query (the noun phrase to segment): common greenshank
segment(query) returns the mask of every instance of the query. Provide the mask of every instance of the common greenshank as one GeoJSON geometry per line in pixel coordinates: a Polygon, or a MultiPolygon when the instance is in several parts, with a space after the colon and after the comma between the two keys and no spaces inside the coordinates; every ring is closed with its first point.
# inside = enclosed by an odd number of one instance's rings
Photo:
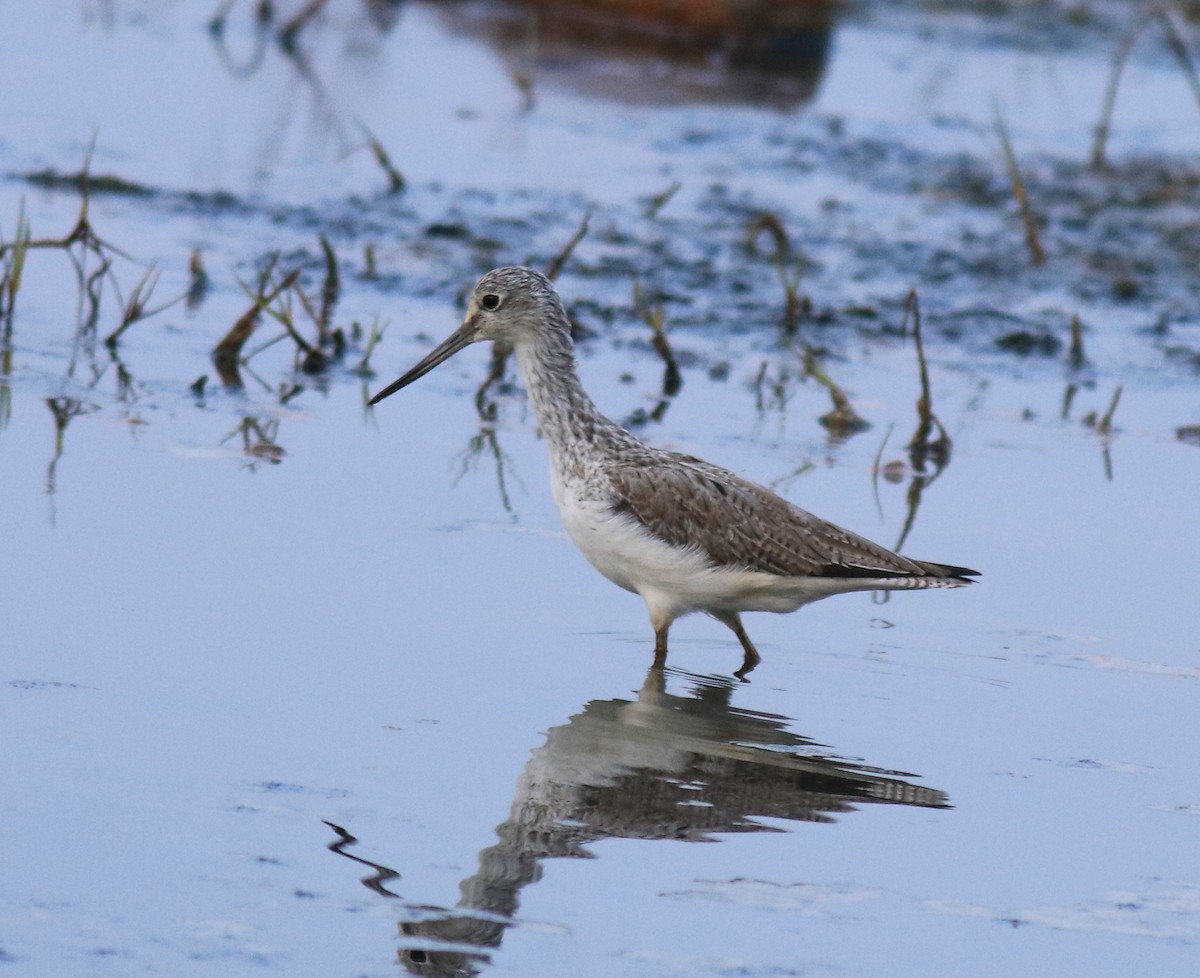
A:
{"type": "Polygon", "coordinates": [[[549,448],[552,492],[568,536],[597,570],[620,587],[640,595],[646,603],[655,635],[655,664],[665,663],[669,625],[681,615],[702,610],[730,628],[741,642],[745,660],[736,674],[743,678],[761,659],[739,619],[743,611],[791,612],[808,603],[841,592],[959,587],[979,573],[969,568],[910,559],[806,512],[766,488],[698,458],[649,446],[599,412],[580,382],[568,316],[554,287],[543,274],[524,267],[501,267],[486,274],[474,288],[462,325],[409,371],[369,400],[373,405],[416,380],[471,343],[497,340],[513,347],[541,431],[549,448]]]}

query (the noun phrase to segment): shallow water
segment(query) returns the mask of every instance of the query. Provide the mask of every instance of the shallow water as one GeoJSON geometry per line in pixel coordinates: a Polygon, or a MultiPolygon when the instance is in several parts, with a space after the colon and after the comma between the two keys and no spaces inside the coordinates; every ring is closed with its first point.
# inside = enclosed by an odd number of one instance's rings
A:
{"type": "MultiPolygon", "coordinates": [[[[13,974],[379,974],[660,975],[1189,974],[1200,938],[1200,775],[1194,733],[1200,678],[1194,567],[1200,452],[1176,431],[1200,422],[1192,240],[1200,118],[1169,52],[1148,32],[1126,70],[1104,176],[1084,166],[1111,53],[1128,22],[1109,4],[1088,23],[1022,7],[992,18],[858,6],[832,23],[810,102],[739,95],[796,88],[719,68],[653,70],[666,100],[629,97],[640,62],[601,50],[572,68],[548,41],[539,58],[497,48],[487,5],[408,4],[386,32],[345,1],[300,35],[307,75],[268,36],[256,71],[230,72],[256,49],[247,6],[231,13],[224,57],[206,29],[211,5],[67,4],[6,9],[0,232],[11,241],[22,200],[36,239],[71,230],[78,191],[30,175],[75,173],[94,132],[93,174],[119,176],[139,192],[94,192],[89,216],[101,235],[130,255],[113,266],[125,298],[151,261],[162,273],[151,307],[188,289],[188,254],[199,247],[212,284],[198,306],[176,305],[129,328],[113,357],[100,341],[121,318],[110,284],[94,337],[77,331],[77,277],[61,252],[30,253],[0,377],[0,511],[4,516],[0,737],[6,745],[0,960],[13,974]],[[652,639],[642,603],[596,576],[563,536],[545,484],[545,451],[518,386],[496,393],[496,421],[481,423],[472,404],[488,355],[473,349],[368,414],[362,401],[457,324],[456,294],[490,263],[550,260],[592,207],[590,227],[558,282],[583,327],[583,379],[603,409],[655,441],[711,458],[781,490],[805,507],[893,546],[909,515],[917,361],[899,326],[905,291],[920,290],[936,412],[954,441],[949,464],[921,493],[905,552],[979,567],[982,583],[957,592],[833,598],[792,615],[746,620],[765,661],[743,684],[730,678],[741,654],[723,626],[697,617],[676,624],[666,676],[649,675],[652,639]],[[318,233],[326,233],[343,267],[337,324],[389,322],[368,380],[353,373],[361,348],[318,378],[296,372],[286,341],[252,358],[242,391],[221,388],[208,354],[250,302],[239,288],[275,249],[315,296],[323,275],[318,233]],[[779,332],[783,294],[772,262],[743,248],[749,214],[774,209],[809,263],[800,284],[815,309],[798,327],[872,428],[837,441],[818,422],[830,399],[779,332]],[[1030,269],[991,117],[999,104],[1042,217],[1049,262],[1030,269]],[[633,301],[633,276],[661,302],[684,383],[672,397],[633,301]],[[355,122],[369,126],[409,182],[393,197],[355,122]],[[1082,316],[1087,365],[1067,364],[1069,321],[1082,316]],[[531,73],[534,104],[525,110],[511,71],[531,73]],[[1121,385],[1110,434],[1084,419],[1103,415],[1121,385]],[[681,183],[655,217],[644,200],[681,183]]],[[[266,321],[250,348],[280,331],[266,321]]]]}

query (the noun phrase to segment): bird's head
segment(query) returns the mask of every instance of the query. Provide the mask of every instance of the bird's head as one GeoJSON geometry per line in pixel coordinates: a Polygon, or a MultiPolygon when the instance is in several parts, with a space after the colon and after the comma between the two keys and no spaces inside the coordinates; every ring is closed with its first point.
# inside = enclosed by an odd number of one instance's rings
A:
{"type": "Polygon", "coordinates": [[[540,330],[551,328],[551,323],[566,319],[559,300],[549,280],[539,272],[528,268],[514,266],[494,269],[486,274],[476,285],[469,299],[461,326],[405,374],[371,398],[369,404],[373,405],[413,382],[470,344],[482,341],[498,341],[514,346],[533,340],[540,330]]]}

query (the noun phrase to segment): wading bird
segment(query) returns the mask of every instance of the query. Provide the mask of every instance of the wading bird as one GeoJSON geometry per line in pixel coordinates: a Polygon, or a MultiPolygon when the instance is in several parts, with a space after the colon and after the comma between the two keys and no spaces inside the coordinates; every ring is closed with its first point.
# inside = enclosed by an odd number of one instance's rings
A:
{"type": "Polygon", "coordinates": [[[740,621],[741,611],[791,612],[813,601],[841,592],[959,587],[979,573],[968,568],[909,559],[804,511],[764,487],[696,457],[651,447],[600,413],[580,383],[568,316],[554,287],[542,273],[523,267],[505,267],[488,272],[473,290],[462,325],[415,366],[369,400],[372,405],[404,388],[473,342],[500,341],[513,347],[542,433],[549,448],[552,492],[568,535],[594,567],[614,583],[644,598],[655,634],[655,664],[665,663],[669,625],[681,615],[702,610],[729,627],[743,645],[744,662],[737,674],[744,677],[761,659],[740,621]]]}

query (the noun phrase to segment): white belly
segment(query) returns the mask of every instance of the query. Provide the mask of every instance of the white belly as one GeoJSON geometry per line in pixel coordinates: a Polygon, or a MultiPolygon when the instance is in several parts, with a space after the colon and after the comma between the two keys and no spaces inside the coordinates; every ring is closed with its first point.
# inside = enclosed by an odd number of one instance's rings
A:
{"type": "Polygon", "coordinates": [[[566,532],[590,563],[613,583],[643,596],[654,620],[667,622],[691,611],[705,611],[722,614],[744,611],[790,612],[808,602],[830,594],[829,583],[816,579],[786,578],[762,572],[715,567],[698,550],[674,547],[652,536],[640,523],[625,514],[613,514],[609,506],[598,500],[581,499],[567,491],[556,497],[566,532]]]}

